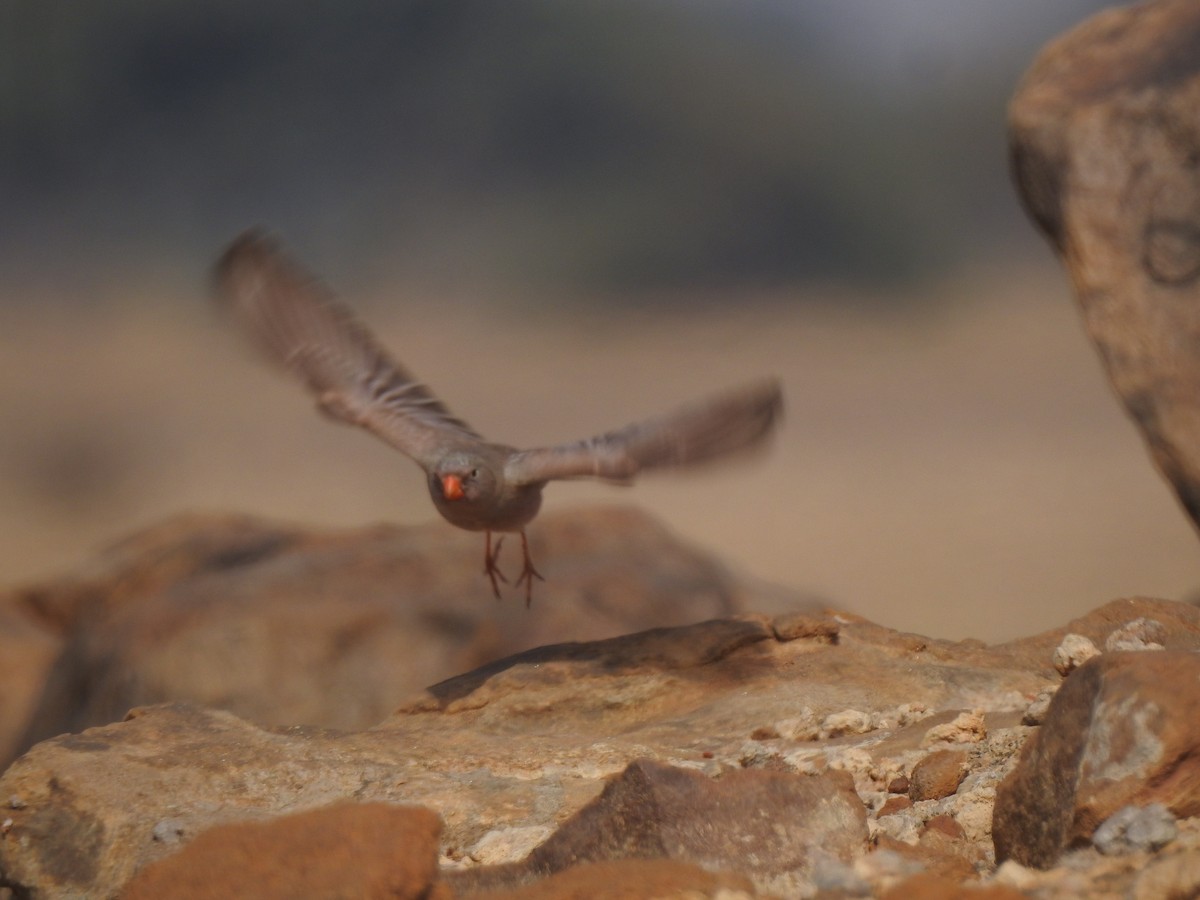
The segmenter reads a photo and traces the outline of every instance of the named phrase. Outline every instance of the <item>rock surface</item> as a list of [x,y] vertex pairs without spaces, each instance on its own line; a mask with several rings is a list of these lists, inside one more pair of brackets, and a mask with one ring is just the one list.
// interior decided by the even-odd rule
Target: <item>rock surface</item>
[[1200,524],[1200,306],[1200,178],[1196,165],[1200,139],[1200,6],[1191,0],[1164,0],[1115,8],[1098,15],[1045,48],[1030,69],[1010,105],[1010,137],[1015,176],[1026,207],[1068,267],[1088,333],[1098,348],[1110,381],[1145,438],[1155,463],[1171,484],[1194,523]]
[[639,759],[606,784],[599,797],[578,812],[530,854],[526,862],[533,871],[556,872],[578,863],[632,857],[684,859],[714,870],[736,869],[784,896],[802,887],[820,861],[834,859],[847,864],[863,851],[867,837],[866,811],[846,773],[804,775],[780,771],[754,770],[729,771],[716,781],[694,770]]
[[[916,638],[847,615],[725,618],[598,641],[543,646],[490,664],[421,691],[376,728],[350,733],[300,727],[264,727],[223,712],[179,704],[137,709],[124,721],[44,741],[12,765],[0,780],[7,829],[0,841],[1,877],[30,897],[107,897],[214,826],[262,820],[345,801],[423,806],[442,819],[440,886],[458,894],[526,890],[578,864],[649,858],[734,873],[761,895],[801,896],[822,886],[878,893],[920,870],[959,882],[989,877],[993,797],[1032,728],[1018,724],[1030,697],[1060,680],[1051,663],[1060,632],[995,647]],[[1066,627],[1099,640],[1140,616],[1161,623],[1167,651],[1107,654],[1070,676],[1077,680],[1106,659],[1170,661],[1181,647],[1200,648],[1200,610],[1163,601],[1116,601]],[[938,742],[967,772],[955,792],[878,815],[891,787],[910,782],[933,733],[960,736],[960,743]],[[786,723],[866,718],[869,727],[824,736],[793,731]]]
[[1180,651],[1140,652],[1109,652],[1089,662],[1072,674],[1054,698],[1039,733],[1026,743],[1019,765],[997,790],[993,834],[998,861],[1011,858],[1028,866],[1047,867],[1056,862],[1064,850],[1089,843],[1098,826],[1124,807],[1160,803],[1177,816],[1190,817],[1200,812],[1200,654]]
[[597,639],[657,626],[675,625],[782,603],[738,582],[714,559],[680,543],[647,516],[629,508],[602,508],[543,516],[532,536],[533,550],[546,579],[529,611],[516,595],[496,604],[481,573],[481,537],[440,524],[408,528],[384,526],[345,532],[316,532],[233,516],[183,516],[124,540],[70,579],[15,591],[0,601],[0,673],[8,676],[0,704],[0,767],[36,740],[121,719],[134,706],[177,700],[228,710],[260,724],[303,724],[346,729],[366,728],[384,719],[399,698],[444,678],[521,650],[566,639]]
[[[124,720],[43,741],[0,777],[0,881],[28,897],[106,897],[123,889],[156,892],[166,882],[182,897],[190,875],[212,867],[211,856],[230,856],[221,867],[262,893],[285,881],[289,852],[269,848],[304,844],[307,821],[348,835],[371,827],[349,803],[372,804],[362,816],[411,815],[393,807],[424,807],[441,863],[428,889],[462,895],[583,890],[576,866],[594,866],[630,884],[793,897],[819,890],[878,894],[920,871],[954,884],[992,877],[992,801],[1032,728],[1019,724],[1033,699],[1059,688],[1053,654],[1069,632],[1100,646],[1164,646],[1160,653],[1106,653],[1092,664],[1138,656],[1164,665],[1200,644],[1200,610],[1183,604],[1136,598],[1113,602],[1057,630],[995,647],[894,632],[847,614],[802,611],[735,616],[588,641],[549,643],[488,663],[418,691],[373,729],[339,730],[258,721],[190,703],[137,708]],[[194,517],[153,529],[112,551],[71,581],[9,597],[23,635],[38,634],[48,685],[16,696],[86,700],[103,684],[110,693],[222,681],[204,652],[190,654],[200,674],[182,678],[189,644],[263,653],[267,619],[291,615],[307,629],[362,619],[364,604],[394,612],[369,619],[373,627],[400,631],[407,621],[373,591],[416,576],[402,551],[414,535],[396,528],[320,536],[243,519]],[[734,605],[743,595],[716,564],[693,560],[638,515],[603,510],[593,516],[565,517],[549,530],[599,554],[632,552],[617,538],[644,541],[639,575],[622,579],[639,615],[653,615],[654,585],[680,617],[688,591]],[[358,709],[379,708],[402,678],[378,676],[382,660],[420,670],[422,658],[365,634],[329,651],[330,668],[274,693],[278,709],[334,709],[347,690],[362,690]],[[376,847],[346,884],[391,883],[408,858],[363,834],[355,844]],[[261,690],[279,663],[239,669],[233,650],[219,648],[215,659],[248,680],[248,703]],[[579,605],[605,588],[573,589],[566,558],[589,558],[564,549],[560,585]],[[521,604],[481,604],[536,627],[544,595],[530,615]],[[1176,807],[1181,837],[1155,852],[1160,860],[1190,844],[1190,820]],[[179,657],[173,679],[151,680],[163,664],[156,640]],[[1163,863],[1154,878],[1186,880],[1189,869]],[[230,847],[258,847],[243,871]],[[315,666],[312,642],[291,660]],[[1105,863],[1134,866],[1136,848]],[[328,677],[337,671],[368,672],[357,680]],[[314,695],[287,707],[288,692]],[[616,627],[584,616],[581,627]]]
[[[58,896],[101,896],[121,886],[139,867],[179,847],[154,838],[163,821],[182,844],[213,824],[270,816],[347,799],[426,805],[445,821],[443,850],[448,864],[470,865],[473,848],[494,845],[497,833],[545,834],[600,794],[605,779],[641,758],[716,775],[748,768],[781,769],[797,780],[827,768],[852,768],[869,782],[870,758],[843,757],[847,750],[782,739],[751,741],[755,728],[794,715],[800,702],[822,714],[852,706],[885,715],[916,696],[933,708],[954,710],[987,699],[992,710],[1014,709],[1053,674],[1024,672],[1010,654],[907,638],[866,623],[839,623],[836,644],[823,637],[779,640],[769,620],[746,617],[647,632],[604,641],[542,647],[433,686],[375,729],[349,735],[299,728],[265,729],[226,713],[178,705],[138,710],[126,721],[46,741],[14,764],[0,781],[0,797],[20,797],[10,831],[0,846],[0,867],[8,880]],[[917,748],[925,721],[897,729],[892,758],[923,755]],[[520,863],[532,848],[515,841],[513,863]],[[792,876],[805,877],[799,859]]]

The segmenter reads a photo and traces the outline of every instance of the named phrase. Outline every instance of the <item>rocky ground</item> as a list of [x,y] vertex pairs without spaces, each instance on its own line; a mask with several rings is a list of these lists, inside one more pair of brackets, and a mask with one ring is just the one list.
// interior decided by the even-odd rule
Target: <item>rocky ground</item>
[[[930,640],[777,594],[762,597],[631,509],[554,514],[538,524],[547,583],[528,611],[516,596],[495,604],[476,566],[452,565],[449,554],[475,555],[475,541],[449,539],[443,526],[319,534],[242,519],[190,517],[134,537],[71,578],[4,596],[5,744],[15,754],[40,737],[0,778],[0,876],[17,897],[333,897],[950,896],[968,888],[995,896],[1180,895],[1200,888],[1200,773],[1195,772],[1200,715],[1200,611],[1191,605],[1140,598],[1113,601],[1057,630],[1001,645]],[[437,677],[473,660],[483,665],[437,682]]]
[[[741,580],[634,509],[551,512],[537,522],[532,549],[547,580],[530,610],[515,597],[493,604],[479,571],[479,538],[442,527],[323,532],[235,517],[181,517],[127,539],[72,576],[0,595],[0,756],[12,762],[0,778],[0,890],[18,898],[133,897],[860,897],[921,898],[1198,897],[1200,886],[1200,608],[1142,597],[1113,600],[1058,628],[1002,644],[929,639]],[[1200,129],[1200,6],[1166,0],[1104,13],[1046,49],[1012,102],[1013,155],[1023,199],[1072,272],[1088,332],[1099,347],[1110,379],[1185,509],[1200,523],[1200,364],[1196,364]]]

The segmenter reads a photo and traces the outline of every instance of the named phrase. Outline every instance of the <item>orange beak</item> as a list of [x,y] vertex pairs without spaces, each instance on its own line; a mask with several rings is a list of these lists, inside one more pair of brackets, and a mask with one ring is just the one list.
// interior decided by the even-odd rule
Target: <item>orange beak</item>
[[443,475],[441,480],[443,493],[444,498],[448,500],[457,500],[462,499],[464,495],[461,478],[457,475]]

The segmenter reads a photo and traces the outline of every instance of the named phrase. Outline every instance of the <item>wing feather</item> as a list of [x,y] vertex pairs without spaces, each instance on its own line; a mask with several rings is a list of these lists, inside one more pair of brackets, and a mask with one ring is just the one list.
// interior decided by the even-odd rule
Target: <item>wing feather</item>
[[778,380],[767,379],[721,393],[669,413],[587,439],[553,447],[525,450],[512,455],[506,467],[506,477],[514,483],[523,484],[570,478],[589,477],[628,482],[643,470],[695,465],[753,447],[768,436],[782,412],[782,392]]
[[315,278],[286,257],[272,238],[259,231],[248,232],[236,239],[217,262],[215,274],[218,295],[232,310],[234,315],[267,356],[302,379],[324,412],[342,421],[364,427],[425,466],[436,460],[447,441],[482,440],[469,426],[453,415],[427,388],[387,354],[366,327]]

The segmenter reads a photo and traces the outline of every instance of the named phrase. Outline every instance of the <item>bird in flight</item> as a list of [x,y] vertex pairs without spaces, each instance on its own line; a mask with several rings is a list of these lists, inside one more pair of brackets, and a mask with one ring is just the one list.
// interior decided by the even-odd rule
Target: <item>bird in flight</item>
[[530,557],[525,529],[540,509],[543,488],[550,480],[592,478],[627,484],[643,470],[698,464],[755,445],[767,437],[783,411],[781,388],[776,378],[763,379],[710,397],[677,410],[586,439],[550,447],[521,449],[488,441],[455,415],[422,383],[390,357],[367,328],[323,284],[283,253],[275,238],[256,229],[239,236],[220,257],[215,269],[217,296],[270,358],[299,377],[316,399],[319,409],[334,419],[365,428],[414,460],[425,472],[432,503],[447,521],[464,529],[486,532],[484,571],[498,600],[501,582],[508,582],[496,564],[504,533],[520,534],[524,565],[513,586],[525,586],[527,607],[531,601],[534,579],[544,580]]

